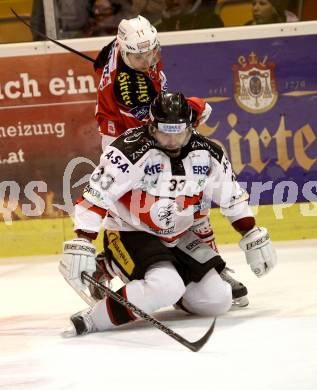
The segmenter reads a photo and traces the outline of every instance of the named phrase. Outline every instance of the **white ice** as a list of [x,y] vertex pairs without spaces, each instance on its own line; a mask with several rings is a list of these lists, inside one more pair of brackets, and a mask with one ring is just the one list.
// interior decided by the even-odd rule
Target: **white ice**
[[[193,353],[160,331],[143,322],[135,323],[122,329],[70,339],[62,339],[61,332],[68,324],[68,317],[86,305],[64,281],[57,270],[58,256],[11,259],[0,259],[0,389],[46,389],[84,389],[129,390],[133,389],[166,390],[317,390],[317,240],[277,243],[279,264],[267,277],[259,279],[254,276],[245,262],[243,253],[235,246],[221,247],[223,256],[236,271],[235,276],[246,284],[249,290],[250,306],[244,309],[234,310],[218,319],[214,333],[209,341],[199,353]],[[158,319],[189,340],[197,340],[206,330],[213,319],[192,317],[168,308],[154,315]]]

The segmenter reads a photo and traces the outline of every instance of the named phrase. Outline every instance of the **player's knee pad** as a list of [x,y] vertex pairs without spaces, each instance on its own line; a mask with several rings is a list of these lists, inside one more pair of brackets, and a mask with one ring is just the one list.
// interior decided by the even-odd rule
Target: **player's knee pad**
[[231,308],[232,302],[232,293],[231,288],[226,286],[223,290],[221,296],[220,293],[217,297],[213,297],[204,301],[200,301],[195,307],[195,313],[199,315],[206,316],[218,316],[227,312]]
[[158,308],[172,305],[180,299],[184,293],[186,288],[182,279],[172,264],[168,262],[161,262],[152,267],[147,271],[145,276],[144,291],[145,295],[153,297],[153,301]]
[[183,306],[189,311],[196,314],[206,316],[216,316],[227,312],[230,308],[232,304],[232,290],[230,285],[222,280],[218,273],[214,270],[210,270],[202,279],[199,283],[194,284],[190,283],[187,288],[182,300]]

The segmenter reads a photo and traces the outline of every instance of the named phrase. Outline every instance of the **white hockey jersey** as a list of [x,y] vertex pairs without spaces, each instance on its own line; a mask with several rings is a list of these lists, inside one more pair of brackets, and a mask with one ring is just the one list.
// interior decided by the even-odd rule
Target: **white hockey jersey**
[[239,185],[232,170],[231,165],[221,147],[194,131],[187,145],[183,148],[180,156],[176,158],[171,158],[158,147],[154,138],[149,135],[147,125],[134,129],[129,129],[104,149],[99,166],[95,169],[83,194],[84,202],[78,203],[75,208],[75,229],[90,232],[98,232],[102,223],[102,213],[94,211],[107,210],[107,215],[104,224],[106,229],[125,231],[132,231],[141,230],[158,236],[167,243],[173,244],[193,225],[196,214],[203,208],[209,208],[212,201],[220,206],[231,222],[246,217],[253,215],[248,205],[248,194]]

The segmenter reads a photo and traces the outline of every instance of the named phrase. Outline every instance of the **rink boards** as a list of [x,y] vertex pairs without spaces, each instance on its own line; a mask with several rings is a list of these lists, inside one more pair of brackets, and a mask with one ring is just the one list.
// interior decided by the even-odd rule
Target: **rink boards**
[[[1,257],[48,254],[56,254],[61,253],[63,240],[74,238],[71,218],[44,219],[39,219],[15,221],[10,225],[4,223],[0,223],[1,250]],[[267,227],[270,233],[271,238],[276,241],[288,240],[311,239],[316,239],[317,224],[316,217],[306,216],[302,214],[301,207],[309,208],[308,204],[297,204],[283,210],[282,211],[283,218],[277,219],[273,206],[269,205],[260,206],[256,215],[258,224]],[[217,245],[239,242],[240,235],[234,231],[227,220],[220,213],[218,209],[213,209],[211,213],[211,219],[215,232]],[[102,234],[100,234],[96,242],[99,250],[102,248]],[[316,203],[310,206],[316,209],[317,205]]]
[[[258,213],[258,224],[268,227],[273,239],[317,238],[316,207],[317,147],[316,134],[317,56],[315,48],[317,29],[316,21],[282,25],[202,30],[160,34],[164,63],[170,90],[182,90],[186,95],[203,97],[212,105],[213,113],[207,123],[199,128],[202,133],[222,145],[229,156],[238,179],[251,195],[250,202]],[[24,44],[0,45],[0,58],[2,80],[0,90],[0,204],[2,215],[0,256],[9,256],[60,253],[63,240],[72,236],[71,219],[66,216],[72,212],[74,201],[81,192],[89,173],[98,161],[100,152],[100,140],[94,117],[95,98],[98,82],[90,62],[69,53],[51,43],[37,42]],[[64,41],[66,44],[95,58],[99,49],[110,41],[112,37]],[[217,210],[213,208],[212,219],[218,242],[236,242],[238,237]]]

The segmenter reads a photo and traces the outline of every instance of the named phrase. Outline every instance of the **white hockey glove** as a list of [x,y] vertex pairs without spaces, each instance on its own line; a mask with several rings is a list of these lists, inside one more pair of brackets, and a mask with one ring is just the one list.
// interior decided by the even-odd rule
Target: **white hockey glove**
[[262,227],[255,227],[245,234],[245,236],[241,239],[239,244],[241,249],[244,250],[247,262],[250,266],[252,271],[256,274],[257,277],[262,277],[267,273],[275,266],[277,262],[277,258],[276,253],[274,247],[273,247],[266,228]]
[[94,245],[87,239],[83,238],[76,238],[69,241],[64,241],[64,247],[63,256],[59,264],[59,270],[69,284],[82,290],[86,290],[86,284],[82,281],[81,277],[81,273],[85,271],[91,276],[96,270],[96,260],[95,262],[96,249]]

